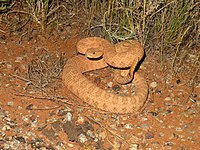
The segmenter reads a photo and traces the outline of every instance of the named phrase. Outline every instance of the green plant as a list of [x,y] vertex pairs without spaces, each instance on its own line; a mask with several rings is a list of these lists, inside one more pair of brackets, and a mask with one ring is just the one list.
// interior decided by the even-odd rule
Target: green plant
[[5,12],[10,8],[11,8],[11,4],[10,0],[0,0],[0,13]]

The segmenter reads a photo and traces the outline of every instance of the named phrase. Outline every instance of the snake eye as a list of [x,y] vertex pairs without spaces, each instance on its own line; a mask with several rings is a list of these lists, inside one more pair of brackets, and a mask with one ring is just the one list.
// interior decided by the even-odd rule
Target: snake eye
[[95,52],[92,53],[95,54]]

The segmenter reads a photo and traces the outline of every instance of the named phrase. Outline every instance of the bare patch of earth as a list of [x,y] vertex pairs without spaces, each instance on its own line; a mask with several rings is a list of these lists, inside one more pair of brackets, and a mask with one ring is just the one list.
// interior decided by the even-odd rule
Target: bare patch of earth
[[[68,59],[76,54],[76,44],[80,37],[72,37],[66,40],[59,38],[47,38],[39,36],[28,41],[18,42],[18,38],[4,35],[0,40],[0,132],[0,149],[69,149],[97,149],[101,150],[106,149],[128,149],[132,150],[141,149],[149,150],[158,149],[175,149],[179,150],[188,149],[199,149],[200,141],[200,87],[198,78],[193,78],[195,71],[177,74],[176,77],[172,77],[168,70],[170,65],[166,63],[162,70],[155,54],[148,54],[141,66],[139,71],[144,75],[149,85],[149,92],[148,101],[143,111],[140,115],[136,116],[130,114],[124,115],[106,113],[90,106],[84,103],[63,86],[60,76],[62,66]],[[87,73],[84,75],[98,86],[117,94],[130,94],[134,93],[134,85],[120,86],[112,80],[112,69],[108,68]],[[47,71],[46,76],[51,78],[39,79],[40,74],[45,65],[55,71],[57,74],[50,76]],[[62,57],[62,64],[58,61]],[[30,70],[30,63],[33,69]],[[43,67],[42,62],[46,62]],[[33,82],[35,78],[38,82]],[[38,86],[43,84],[44,87]],[[194,82],[190,82],[192,78]]]

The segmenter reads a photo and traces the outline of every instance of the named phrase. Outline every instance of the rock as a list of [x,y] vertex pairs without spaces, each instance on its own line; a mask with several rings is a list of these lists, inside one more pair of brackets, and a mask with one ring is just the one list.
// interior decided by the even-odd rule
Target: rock
[[163,100],[167,101],[171,101],[171,98],[169,97],[167,97]]
[[149,86],[152,88],[156,88],[157,86],[157,82],[151,82]]
[[19,137],[14,138],[20,142],[25,143],[26,141],[24,137],[21,136]]
[[73,148],[75,146],[73,144],[69,143],[68,142],[68,147]]
[[122,88],[120,86],[116,84],[117,85],[115,85],[111,88],[116,92],[117,92]]
[[71,122],[72,120],[72,116],[71,112],[67,112],[66,117],[66,121]]
[[16,62],[21,62],[23,59],[23,57],[17,57],[15,61]]
[[107,85],[110,89],[113,85],[113,82],[108,82]]
[[145,139],[150,139],[154,138],[154,133],[150,132],[147,132],[145,135]]
[[0,130],[4,131],[8,131],[12,128],[8,125],[4,125],[2,129]]
[[82,133],[78,136],[78,140],[80,143],[84,143],[88,141],[87,137],[83,134]]
[[124,128],[127,129],[133,129],[133,125],[129,123],[128,123],[124,125]]
[[7,104],[7,105],[12,107],[14,104],[14,102],[13,101],[9,101]]
[[138,150],[138,146],[139,148],[138,144],[131,144],[129,150]]
[[83,124],[85,120],[83,119],[85,118],[79,115],[77,121],[76,120],[77,125],[79,125]]

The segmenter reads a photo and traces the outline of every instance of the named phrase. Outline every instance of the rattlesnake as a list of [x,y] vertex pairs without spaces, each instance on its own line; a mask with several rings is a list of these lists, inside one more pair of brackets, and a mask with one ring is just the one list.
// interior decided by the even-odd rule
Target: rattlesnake
[[[84,101],[89,104],[103,110],[115,113],[132,113],[136,114],[141,109],[145,102],[147,98],[148,92],[148,87],[146,82],[144,78],[140,76],[137,72],[133,74],[135,67],[144,55],[144,51],[141,45],[137,41],[133,40],[120,42],[119,44],[113,45],[106,40],[98,37],[90,37],[81,40],[78,42],[77,47],[79,53],[84,54],[86,53],[86,55],[78,55],[68,60],[64,68],[62,78],[65,86],[70,90],[76,95]],[[134,76],[133,82],[135,86],[136,91],[134,96],[123,96],[114,94],[100,88],[87,79],[82,73],[93,70],[104,68],[108,66],[108,65],[117,68],[124,68],[131,67],[129,75],[126,72],[124,76],[122,72],[122,78],[129,82],[130,80],[129,78]],[[99,59],[90,59],[86,57],[97,58]]]

